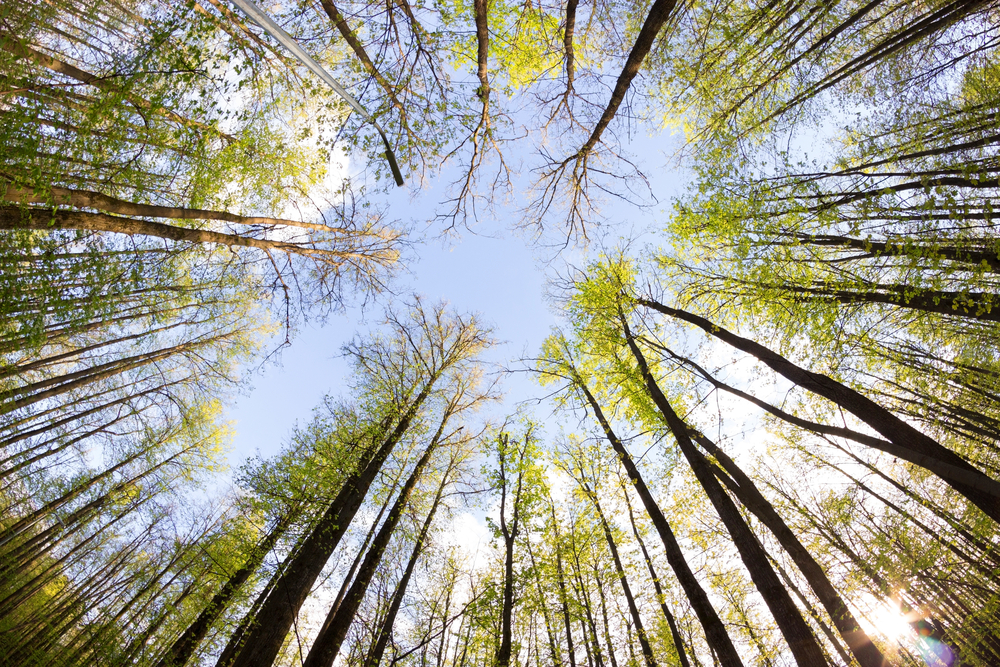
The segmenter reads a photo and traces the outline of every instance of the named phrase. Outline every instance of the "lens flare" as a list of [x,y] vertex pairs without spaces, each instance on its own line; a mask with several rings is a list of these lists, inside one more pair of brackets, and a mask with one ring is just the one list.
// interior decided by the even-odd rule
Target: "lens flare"
[[904,612],[899,597],[895,596],[885,600],[880,600],[870,596],[865,596],[869,612],[864,615],[866,630],[882,637],[898,646],[919,654],[928,667],[954,667],[957,657],[955,651],[942,640],[933,626],[917,611]]

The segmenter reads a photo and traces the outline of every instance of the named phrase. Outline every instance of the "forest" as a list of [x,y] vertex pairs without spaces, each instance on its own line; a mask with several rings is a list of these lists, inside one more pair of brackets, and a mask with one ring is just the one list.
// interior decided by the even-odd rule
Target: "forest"
[[[4,0],[0,19],[0,666],[119,667],[991,667],[1000,661],[1000,236],[990,231],[1000,196],[1000,1],[973,0],[277,0],[259,6],[326,75],[322,76],[233,0]],[[488,310],[467,310],[405,288],[423,244],[502,233],[533,250],[548,283],[539,298],[559,322],[536,348],[513,354]],[[243,435],[230,410],[310,327],[350,317],[354,333],[308,355],[340,355],[348,370],[268,454],[229,456]]]

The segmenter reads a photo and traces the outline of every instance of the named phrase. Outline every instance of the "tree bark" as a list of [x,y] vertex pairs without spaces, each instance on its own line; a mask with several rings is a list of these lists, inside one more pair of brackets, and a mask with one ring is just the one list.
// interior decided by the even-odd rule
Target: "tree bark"
[[648,569],[661,610],[668,624],[678,657],[682,667],[690,667],[690,663],[681,637],[674,618],[667,605],[663,590],[649,554],[637,528],[634,515],[627,491],[623,487],[622,491],[625,498],[626,504],[633,533],[640,547],[641,552]]
[[229,247],[249,247],[265,250],[321,258],[332,263],[339,263],[355,253],[342,252],[317,248],[310,245],[276,241],[199,229],[180,227],[157,222],[98,213],[32,208],[24,209],[12,206],[0,206],[0,229],[27,229],[50,231],[54,229],[83,230],[145,236],[183,242],[223,245]]
[[590,136],[577,153],[577,157],[585,157],[594,149],[624,100],[626,94],[638,73],[656,38],[675,6],[677,0],[654,0],[654,1],[618,78],[610,99],[601,117],[595,126]]
[[803,244],[819,246],[847,248],[862,250],[868,253],[877,253],[882,256],[897,256],[905,258],[910,257],[909,250],[915,250],[923,256],[925,252],[928,260],[933,260],[938,258],[985,268],[992,272],[1000,272],[1000,253],[980,247],[965,248],[951,245],[938,245],[930,241],[919,241],[915,242],[910,239],[890,240],[881,241],[833,235],[794,234],[793,236]]
[[[853,389],[824,375],[801,368],[779,354],[755,342],[732,333],[699,316],[640,297],[636,303],[694,325],[735,348],[752,355],[782,376],[814,393],[834,402],[860,419],[896,446],[890,454],[901,457],[936,474],[995,521],[1000,522],[1000,491],[995,491],[1000,485],[955,453],[949,450]],[[952,470],[942,468],[938,463],[944,463],[953,468],[969,473],[968,481],[958,481]]]
[[770,287],[793,294],[809,295],[799,298],[806,300],[834,301],[845,304],[882,304],[942,315],[994,322],[1000,322],[1000,295],[988,292],[973,292],[934,290],[919,288],[913,288],[903,285],[872,285],[872,291],[858,291],[815,287],[811,288],[788,284],[778,284]]
[[271,217],[243,216],[224,211],[141,204],[120,199],[96,192],[52,186],[40,193],[30,188],[7,185],[4,197],[7,201],[29,204],[46,204],[52,206],[72,206],[78,208],[91,208],[126,216],[154,217],[159,218],[191,220],[214,220],[246,225],[259,225],[293,227],[333,233],[348,234],[345,230],[324,225]]
[[575,649],[573,639],[571,624],[571,618],[568,603],[568,594],[565,581],[565,575],[561,556],[560,541],[558,529],[558,523],[555,512],[554,505],[550,496],[549,501],[549,506],[551,513],[555,538],[555,550],[558,584],[560,592],[560,601],[567,641],[567,647],[570,663],[570,667],[576,667]]
[[826,658],[811,629],[802,617],[787,591],[768,561],[756,538],[734,504],[715,477],[707,460],[695,447],[688,434],[689,428],[675,412],[653,378],[644,356],[634,340],[624,314],[619,310],[619,316],[627,344],[638,366],[648,393],[660,412],[699,481],[729,532],[756,587],[762,596],[799,665],[803,667],[826,664]]
[[506,470],[508,446],[510,439],[506,433],[499,436],[502,443],[500,447],[499,460],[501,482],[500,525],[502,537],[504,541],[504,581],[501,614],[501,641],[494,662],[497,667],[508,667],[511,661],[513,612],[514,600],[513,581],[514,577],[513,568],[515,541],[520,531],[520,505],[523,487],[522,455],[519,461],[517,480],[514,494],[512,516],[509,522],[506,517],[506,501],[508,480]]
[[250,629],[237,655],[233,657],[232,667],[271,667],[298,612],[308,595],[313,584],[341,539],[362,503],[381,466],[409,427],[419,408],[428,396],[437,377],[432,376],[375,453],[347,478],[341,490],[287,566],[257,614],[259,622]]
[[229,578],[195,620],[159,659],[155,667],[182,667],[187,664],[215,622],[225,611],[246,582],[261,565],[269,552],[301,513],[301,507],[288,510],[259,544],[252,549],[245,562]]
[[645,664],[649,667],[656,667],[657,664],[650,645],[633,595],[628,583],[624,569],[612,534],[595,492],[584,483],[582,487],[593,503],[598,515],[616,570],[617,576],[620,582],[637,633]]
[[802,573],[830,616],[835,626],[848,645],[861,667],[884,667],[888,662],[862,628],[829,580],[822,568],[787,525],[771,504],[760,492],[749,477],[716,444],[699,432],[692,430],[690,435],[710,454],[719,462],[725,472],[714,468],[718,477],[730,490],[772,533]]
[[331,667],[336,658],[378,566],[407,504],[414,488],[438,445],[449,415],[446,416],[401,489],[387,518],[373,540],[355,579],[340,605],[332,610],[303,663],[303,667]]
[[376,641],[364,662],[364,667],[377,667],[381,662],[386,647],[392,634],[394,622],[406,593],[409,581],[424,547],[425,542],[448,481],[447,474],[442,479],[432,505],[417,537],[405,570],[397,586],[385,618],[379,630]]

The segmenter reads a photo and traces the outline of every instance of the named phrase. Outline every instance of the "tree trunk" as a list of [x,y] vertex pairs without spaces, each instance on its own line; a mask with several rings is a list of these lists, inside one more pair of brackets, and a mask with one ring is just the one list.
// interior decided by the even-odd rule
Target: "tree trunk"
[[302,667],[331,667],[348,632],[378,566],[414,489],[438,444],[449,415],[446,415],[439,428],[401,489],[387,518],[373,540],[355,579],[340,605],[331,612],[314,642],[304,662]]
[[573,639],[568,601],[569,601],[565,580],[565,575],[562,561],[558,524],[551,496],[548,500],[552,518],[555,541],[554,547],[555,551],[558,583],[560,594],[560,602],[567,640],[567,648],[571,667],[576,667],[575,649]]
[[685,648],[674,618],[667,605],[660,581],[645,545],[638,531],[634,515],[627,491],[623,486],[623,492],[633,533],[639,545],[649,572],[656,596],[662,611],[670,629],[672,639],[682,667],[691,667],[687,656]]
[[195,620],[161,657],[155,667],[182,667],[187,664],[215,622],[225,611],[246,582],[261,565],[269,552],[301,513],[301,507],[288,510],[259,544],[252,549],[244,564],[233,573]]
[[583,488],[592,501],[600,519],[603,531],[616,568],[616,572],[622,588],[638,637],[645,663],[649,667],[656,667],[656,662],[643,625],[632,591],[628,584],[625,572],[619,556],[618,550],[609,526],[599,503],[596,493],[584,483]]
[[663,543],[668,561],[696,613],[705,632],[709,646],[713,648],[723,667],[744,667],[742,662],[725,627],[700,584],[694,576],[666,519],[645,483],[626,448],[614,432],[599,405],[572,365],[570,371],[577,387],[584,395],[605,435],[620,459]]
[[145,236],[183,242],[221,245],[229,247],[251,247],[267,251],[280,252],[318,257],[335,264],[349,259],[349,255],[356,254],[318,248],[311,245],[268,240],[254,237],[172,225],[135,218],[117,216],[109,214],[10,206],[0,206],[0,229],[7,230],[27,229],[45,231],[58,229],[71,230],[83,230]]
[[364,662],[365,667],[376,667],[380,664],[386,647],[392,634],[394,622],[406,593],[409,581],[424,547],[427,536],[447,484],[447,474],[442,479],[430,509],[416,540],[405,570],[397,586],[385,618],[378,633],[376,641]]
[[749,477],[714,443],[698,431],[691,430],[693,438],[713,456],[725,470],[725,474],[716,468],[716,474],[745,507],[751,511],[772,533],[803,575],[823,605],[841,635],[862,667],[884,667],[887,663],[880,650],[875,646],[831,583],[822,568],[787,525],[771,504],[760,492]]
[[[814,393],[834,402],[863,421],[896,446],[889,454],[903,458],[940,476],[956,490],[995,521],[1000,522],[1000,485],[956,454],[853,389],[824,375],[801,368],[782,356],[755,342],[736,335],[696,315],[646,299],[637,299],[639,304],[667,315],[690,323],[732,346],[757,358],[782,376]],[[939,462],[969,474],[963,481],[958,481],[953,470],[942,469]]]
[[624,100],[633,80],[638,74],[644,60],[650,51],[657,36],[669,17],[677,0],[654,0],[652,5],[613,89],[611,97],[601,117],[595,126],[589,138],[576,154],[577,157],[585,158],[594,149]]
[[400,419],[395,429],[389,434],[376,452],[345,480],[343,487],[287,566],[258,612],[259,623],[250,628],[241,648],[231,663],[232,667],[271,667],[298,612],[308,595],[313,584],[346,531],[359,508],[383,463],[408,429],[419,408],[429,395],[437,376],[432,376],[419,394]]
[[802,617],[787,591],[768,561],[755,536],[712,472],[710,464],[694,445],[688,434],[688,427],[675,412],[653,378],[643,355],[632,335],[624,314],[620,311],[620,319],[628,346],[639,368],[648,393],[664,418],[678,445],[726,527],[756,587],[762,596],[798,663],[803,667],[826,664],[826,658],[811,629]]

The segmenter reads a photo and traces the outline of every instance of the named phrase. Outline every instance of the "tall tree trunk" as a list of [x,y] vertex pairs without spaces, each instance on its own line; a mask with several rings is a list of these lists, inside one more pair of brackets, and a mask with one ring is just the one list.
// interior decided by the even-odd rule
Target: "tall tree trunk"
[[691,667],[687,655],[686,650],[674,618],[667,605],[665,596],[658,576],[653,565],[652,560],[637,528],[633,510],[624,485],[622,489],[625,500],[633,533],[638,543],[652,581],[657,599],[668,626],[682,667]]
[[[584,612],[584,618],[580,620],[583,631],[584,644],[587,649],[588,663],[593,667],[604,667],[603,654],[600,647],[600,642],[593,616],[593,610],[588,588],[583,579],[583,570],[580,561],[575,538],[575,531],[571,522],[570,529],[570,536],[575,568],[573,572],[579,591],[579,598],[582,604]],[[588,628],[590,632],[588,637]]]
[[834,289],[825,287],[807,287],[791,284],[762,285],[762,286],[804,296],[795,298],[806,300],[834,301],[845,304],[882,304],[942,315],[1000,323],[1000,295],[988,292],[950,291],[927,289],[902,285],[870,285],[871,289],[863,290]]
[[549,607],[542,588],[541,581],[541,574],[538,568],[531,546],[530,541],[526,541],[526,547],[534,576],[534,581],[536,585],[536,589],[546,630],[551,656],[550,660],[553,665],[561,663],[561,657],[559,653],[555,636],[549,614]]
[[[637,303],[667,315],[690,323],[732,346],[757,358],[782,376],[814,393],[830,400],[856,416],[896,446],[886,453],[903,458],[936,474],[995,521],[1000,522],[1000,485],[961,457],[853,389],[824,375],[801,368],[777,353],[755,342],[732,333],[699,316],[646,299],[639,298]],[[952,469],[943,469],[938,463],[943,463],[968,474],[959,482]]]
[[430,510],[420,530],[403,574],[397,586],[388,610],[379,630],[375,643],[364,662],[365,667],[377,667],[380,663],[391,636],[396,617],[406,593],[409,581],[424,547],[427,536],[447,484],[448,478],[447,473],[442,478]]
[[156,667],[182,667],[188,663],[215,622],[225,611],[246,582],[257,571],[269,552],[302,512],[302,506],[288,509],[261,542],[252,549],[245,562],[229,578],[195,620],[169,648],[156,663]]
[[230,247],[252,247],[267,251],[287,253],[324,258],[333,263],[347,261],[353,253],[315,247],[311,244],[269,240],[245,235],[232,234],[154,222],[142,219],[101,213],[33,208],[26,209],[13,206],[0,206],[0,229],[5,230],[25,229],[47,231],[56,229],[93,231],[145,236],[183,242],[215,244]]
[[588,139],[576,154],[577,157],[585,158],[594,149],[624,100],[633,80],[638,74],[644,60],[650,51],[657,36],[665,24],[676,4],[676,0],[654,0],[647,16],[638,34],[616,83],[606,107]]
[[691,430],[692,437],[724,468],[725,472],[713,467],[717,475],[743,505],[753,513],[772,533],[799,569],[823,605],[841,635],[862,667],[884,667],[887,663],[884,657],[862,628],[829,580],[822,568],[787,525],[767,499],[762,495],[753,482],[716,444],[699,432]]
[[401,416],[395,429],[385,438],[380,447],[347,478],[342,488],[286,568],[258,612],[259,622],[249,629],[238,654],[233,658],[232,667],[271,667],[298,612],[308,595],[313,584],[346,531],[382,465],[409,427],[420,407],[429,395],[437,376],[431,376],[414,401]]
[[524,449],[518,452],[516,443],[514,449],[518,456],[516,484],[513,493],[511,516],[507,517],[508,469],[510,449],[510,436],[506,433],[500,433],[498,437],[499,442],[497,452],[500,488],[499,524],[501,536],[504,541],[504,572],[501,615],[501,630],[500,643],[494,661],[495,667],[508,667],[511,661],[513,633],[514,583],[514,554],[515,544],[521,529],[521,505],[524,486],[524,459],[529,443],[530,433],[525,434]]
[[583,488],[593,503],[598,515],[616,570],[638,637],[645,663],[649,667],[656,667],[656,662],[633,595],[628,583],[624,569],[612,534],[595,492],[584,483]]
[[[606,646],[607,646],[611,667],[619,667],[614,644],[611,639],[609,623],[609,617],[607,609],[607,597],[604,592],[603,583],[599,573],[599,568],[596,560],[593,564],[594,576],[600,604],[603,624],[603,632]],[[635,656],[631,646],[631,633],[629,633],[629,647],[630,655]]]
[[641,474],[624,445],[615,433],[596,399],[587,387],[579,373],[567,358],[566,362],[573,381],[578,390],[582,392],[609,442],[621,461],[628,477],[632,482],[663,543],[668,561],[690,602],[706,634],[709,646],[713,649],[723,667],[744,667],[742,662],[725,627],[687,562],[671,528],[644,481]]
[[762,596],[798,663],[803,667],[826,664],[826,658],[811,629],[802,617],[788,592],[771,566],[757,539],[712,472],[711,466],[690,439],[687,426],[676,413],[656,383],[642,353],[633,337],[623,312],[619,311],[620,320],[627,344],[638,366],[648,393],[664,418],[678,445],[726,527],[756,587]]
[[560,594],[560,603],[565,629],[570,667],[576,667],[576,660],[569,608],[569,600],[565,580],[565,574],[561,554],[561,543],[558,530],[558,523],[551,497],[548,498],[553,525],[553,530],[555,537],[555,550],[557,574],[557,578]]
[[331,612],[314,642],[304,662],[302,667],[330,667],[334,662],[366,593],[372,579],[407,504],[410,496],[438,444],[449,416],[447,413],[434,436],[401,489],[397,498],[387,518],[377,533],[352,585],[339,606]]

